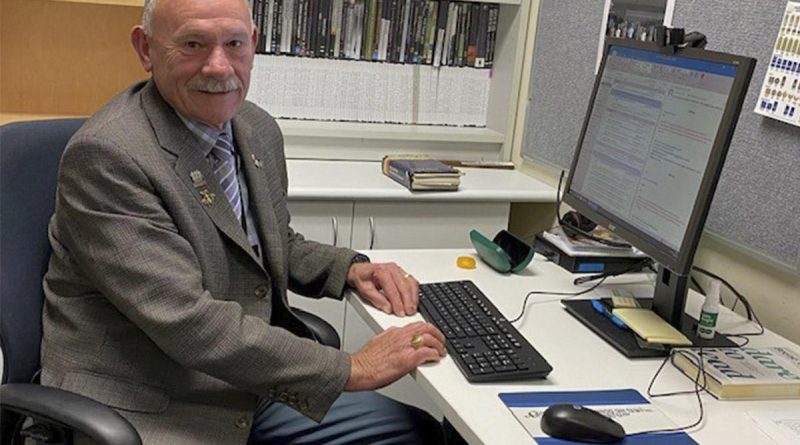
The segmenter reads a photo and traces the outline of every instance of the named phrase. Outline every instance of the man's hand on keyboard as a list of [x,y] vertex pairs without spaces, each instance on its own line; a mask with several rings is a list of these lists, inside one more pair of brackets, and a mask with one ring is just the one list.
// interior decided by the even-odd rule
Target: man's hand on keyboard
[[417,312],[419,284],[415,278],[407,273],[395,263],[354,263],[348,272],[347,282],[350,287],[356,290],[359,295],[375,307],[386,313],[392,313],[398,316],[411,315]]
[[[350,391],[371,390],[383,387],[399,379],[423,363],[430,362],[438,362],[446,353],[444,336],[434,325],[424,322],[415,322],[403,327],[392,327],[372,338],[363,348],[351,355],[351,375],[345,386],[345,390]],[[421,336],[421,341],[414,342],[416,336]]]

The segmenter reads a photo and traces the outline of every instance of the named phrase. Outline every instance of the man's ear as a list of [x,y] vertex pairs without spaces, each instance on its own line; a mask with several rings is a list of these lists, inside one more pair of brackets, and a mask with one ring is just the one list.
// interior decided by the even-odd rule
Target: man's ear
[[150,73],[152,70],[152,62],[150,56],[150,46],[148,40],[141,25],[135,25],[131,31],[131,43],[145,71]]
[[251,38],[251,42],[253,50],[254,53],[255,51],[258,40],[258,31],[257,29],[254,25],[253,28]]

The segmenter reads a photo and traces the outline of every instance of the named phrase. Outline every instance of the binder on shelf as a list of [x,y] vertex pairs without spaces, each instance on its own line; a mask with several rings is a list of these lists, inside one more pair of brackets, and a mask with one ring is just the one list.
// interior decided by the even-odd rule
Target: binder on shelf
[[480,5],[476,3],[471,3],[469,13],[469,26],[467,34],[467,47],[466,51],[467,57],[467,65],[474,67],[477,55],[478,37],[480,10]]
[[377,0],[367,0],[365,8],[366,8],[365,17],[364,36],[362,50],[362,59],[367,60],[373,60],[373,48],[375,32]]
[[485,66],[490,68],[493,64],[494,55],[499,14],[499,5],[490,5],[489,11],[487,33],[487,45]]
[[258,29],[259,34],[258,39],[256,43],[256,51],[261,52],[265,50],[264,45],[264,34],[262,30],[264,29],[264,15],[265,5],[268,0],[254,0],[252,6],[253,8],[252,13],[254,26]]
[[457,169],[425,155],[386,155],[382,161],[382,173],[412,191],[453,191],[458,189],[462,173]]
[[269,39],[269,45],[267,51],[274,53],[278,52],[280,43],[281,36],[282,10],[282,4],[283,0],[273,0],[271,3],[271,8],[269,12],[270,21],[268,25]]
[[480,4],[480,12],[478,21],[477,40],[476,44],[477,46],[477,51],[474,63],[475,68],[481,68],[485,67],[486,59],[486,52],[488,31],[489,13],[489,4]]
[[412,0],[402,0],[403,7],[401,17],[402,26],[401,27],[396,60],[401,63],[405,63],[406,59],[411,13],[413,6]]

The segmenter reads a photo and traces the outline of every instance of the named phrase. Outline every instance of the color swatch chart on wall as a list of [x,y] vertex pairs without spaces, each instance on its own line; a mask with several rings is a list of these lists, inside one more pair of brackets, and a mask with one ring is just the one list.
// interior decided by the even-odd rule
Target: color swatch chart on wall
[[789,0],[781,23],[769,67],[762,86],[760,96],[756,106],[755,112],[800,127],[800,1]]

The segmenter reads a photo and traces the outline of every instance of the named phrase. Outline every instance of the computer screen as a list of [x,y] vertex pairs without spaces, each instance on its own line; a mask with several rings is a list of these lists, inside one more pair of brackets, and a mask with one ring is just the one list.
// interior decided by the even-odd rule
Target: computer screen
[[[755,64],[754,59],[692,48],[677,50],[648,43],[609,39],[591,99],[565,191],[564,202],[594,221],[608,228],[656,260],[665,271],[666,277],[659,275],[659,280],[669,281],[673,274],[683,278],[690,272],[693,258]],[[661,315],[671,322],[682,315],[686,289],[672,289],[670,283],[658,283],[656,293],[681,293],[685,295],[669,295],[680,301],[666,301],[670,307]]]

